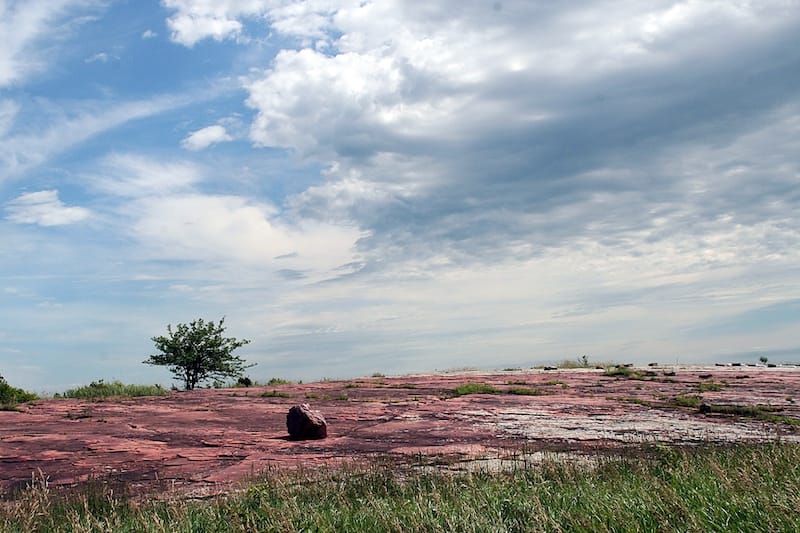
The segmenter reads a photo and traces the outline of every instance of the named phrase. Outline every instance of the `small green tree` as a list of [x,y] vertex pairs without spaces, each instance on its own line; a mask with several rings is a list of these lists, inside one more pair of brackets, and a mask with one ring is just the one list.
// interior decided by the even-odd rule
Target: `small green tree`
[[211,379],[216,381],[225,378],[236,378],[242,375],[246,369],[256,365],[254,364],[247,365],[244,360],[232,353],[236,349],[251,342],[245,339],[228,338],[223,336],[225,330],[223,317],[216,325],[214,321],[195,320],[188,324],[178,324],[174,329],[168,324],[168,335],[153,337],[156,348],[160,353],[152,355],[143,363],[153,365],[168,366],[175,378],[183,381],[186,390],[193,390],[198,383]]

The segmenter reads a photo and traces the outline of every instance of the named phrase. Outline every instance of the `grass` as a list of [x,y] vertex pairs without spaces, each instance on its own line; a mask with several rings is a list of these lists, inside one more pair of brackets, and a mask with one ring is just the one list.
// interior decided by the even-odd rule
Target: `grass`
[[38,399],[38,395],[26,391],[20,388],[14,387],[8,384],[2,376],[0,376],[0,410],[16,410],[16,406],[20,403],[24,403]]
[[602,376],[609,377],[615,377],[631,379],[643,379],[644,375],[641,371],[628,367],[618,365],[611,367],[607,367]]
[[493,386],[487,384],[470,382],[459,385],[451,392],[450,397],[456,397],[474,394],[498,394],[502,392]]
[[261,397],[270,398],[289,398],[293,396],[289,393],[280,391],[273,390],[271,391],[266,391],[260,395]]
[[33,531],[78,532],[300,531],[441,532],[560,531],[632,532],[642,531],[800,531],[800,447],[796,444],[770,444],[728,447],[655,448],[637,457],[601,460],[593,467],[557,459],[527,464],[511,471],[450,473],[433,470],[397,469],[396,465],[355,466],[284,473],[278,471],[234,494],[204,501],[177,499],[136,501],[101,484],[88,485],[83,491],[66,498],[42,482],[19,495],[16,500],[0,508],[0,530],[11,533]]
[[722,384],[713,382],[709,382],[707,383],[699,383],[695,386],[699,392],[716,392],[722,390],[723,386]]
[[800,420],[787,416],[778,414],[782,409],[778,407],[767,405],[759,405],[750,406],[734,405],[709,405],[710,412],[727,415],[740,416],[749,418],[753,418],[769,422],[783,423],[793,426],[800,426]]
[[115,397],[131,397],[162,396],[167,394],[167,391],[159,385],[143,385],[125,384],[118,380],[108,383],[101,379],[86,386],[68,390],[60,396],[67,398],[87,399],[94,400]]
[[[469,382],[459,385],[449,393],[449,397],[452,398],[468,395],[477,394],[504,394],[517,395],[536,396],[546,394],[543,390],[522,386],[513,386],[506,389],[500,389],[488,384],[482,383]],[[513,385],[513,382],[508,383]]]
[[288,385],[292,384],[292,381],[281,378],[272,377],[267,383],[267,386]]
[[702,403],[702,399],[700,396],[692,395],[680,395],[675,397],[674,397],[670,403],[675,406],[682,407],[695,408],[699,408]]

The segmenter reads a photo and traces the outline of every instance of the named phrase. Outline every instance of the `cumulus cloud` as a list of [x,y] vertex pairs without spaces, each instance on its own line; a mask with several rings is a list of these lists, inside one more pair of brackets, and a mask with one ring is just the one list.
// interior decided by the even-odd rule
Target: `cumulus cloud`
[[226,130],[224,126],[220,125],[213,125],[193,132],[183,139],[181,143],[182,147],[191,151],[197,151],[202,150],[214,144],[233,140]]
[[[120,154],[103,157],[92,173],[83,177],[97,194],[103,195],[103,209],[115,228],[139,244],[140,256],[160,260],[194,261],[204,265],[224,264],[231,268],[249,270],[254,269],[262,277],[270,270],[274,272],[291,270],[308,273],[301,278],[310,281],[340,276],[339,267],[357,260],[356,243],[364,234],[352,224],[328,223],[311,219],[292,219],[270,202],[251,199],[240,195],[204,192],[204,187],[211,184],[209,169],[196,163],[177,160],[160,160],[136,154]],[[223,269],[218,274],[225,277],[228,271]]]
[[148,29],[149,30],[145,30],[141,35],[141,38],[144,40],[152,39],[158,36],[158,34],[152,30]]
[[[797,122],[797,108],[787,105],[800,87],[800,77],[788,66],[800,64],[798,52],[782,53],[800,26],[800,14],[784,3],[694,2],[593,2],[560,7],[534,2],[504,2],[501,9],[441,1],[408,11],[392,3],[340,3],[316,9],[333,42],[333,52],[306,48],[282,50],[267,70],[246,84],[249,105],[257,112],[250,135],[257,145],[281,147],[329,165],[328,181],[289,200],[302,212],[340,213],[372,231],[370,245],[411,255],[444,250],[460,259],[541,253],[545,249],[590,238],[626,251],[675,231],[699,232],[730,216],[742,223],[771,223],[768,206],[756,187],[743,187],[723,169],[740,154],[766,150],[770,157],[750,160],[751,170],[774,178],[776,188],[793,187],[796,163],[782,136],[781,146],[753,145],[755,131],[777,124],[772,133]],[[709,168],[688,154],[700,149],[721,162],[707,179],[717,185],[697,195],[696,180]],[[358,188],[382,192],[368,197],[343,193]],[[791,241],[794,237],[783,224],[773,227]],[[793,209],[780,210],[794,221]]]
[[73,224],[83,221],[91,216],[91,212],[87,209],[80,207],[67,206],[59,199],[58,190],[45,190],[21,195],[6,205],[7,214],[6,219],[12,222],[22,224],[34,224],[42,226],[59,226]]

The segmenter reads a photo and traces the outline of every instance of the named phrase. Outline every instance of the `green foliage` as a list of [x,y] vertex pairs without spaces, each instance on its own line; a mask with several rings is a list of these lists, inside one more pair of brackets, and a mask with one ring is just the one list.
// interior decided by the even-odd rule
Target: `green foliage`
[[287,379],[272,377],[267,383],[268,386],[284,385],[288,385],[293,383],[289,380],[285,380]]
[[224,378],[237,378],[243,375],[244,370],[256,365],[247,365],[244,360],[231,352],[251,341],[224,337],[224,317],[216,325],[213,320],[206,322],[202,319],[197,319],[188,324],[178,324],[174,329],[168,324],[168,335],[153,337],[156,348],[160,353],[152,355],[143,363],[168,367],[175,377],[183,381],[186,389],[191,391],[199,383],[209,380],[217,382]]
[[0,507],[0,531],[8,532],[209,531],[363,531],[378,532],[523,531],[800,531],[800,447],[796,444],[761,444],[750,446],[671,448],[659,447],[640,457],[599,459],[591,468],[582,463],[552,458],[541,463],[527,463],[511,471],[460,472],[404,469],[392,464],[271,473],[267,479],[253,483],[243,491],[207,500],[133,498],[106,484],[87,485],[83,491],[66,498],[42,481]]
[[641,371],[628,367],[620,365],[615,365],[617,366],[606,368],[606,369],[603,375],[606,377],[617,377],[631,379],[643,379],[644,375]]
[[680,395],[673,398],[671,403],[676,406],[681,407],[697,408],[702,404],[702,399],[700,396],[690,395]]
[[781,408],[769,405],[764,405],[760,404],[751,406],[743,405],[709,405],[710,412],[726,415],[738,416],[757,419],[769,422],[783,423],[793,426],[800,426],[800,419],[784,415],[776,414],[782,410]]
[[722,390],[723,386],[722,384],[711,382],[707,383],[697,383],[696,387],[699,392],[716,392]]
[[166,395],[167,391],[160,385],[138,385],[126,384],[117,380],[107,383],[103,379],[91,382],[88,386],[84,386],[74,389],[67,390],[62,396],[66,398],[89,399],[96,399],[112,397],[133,397],[156,396]]
[[455,397],[473,394],[497,394],[501,392],[500,390],[490,385],[482,383],[474,383],[465,383],[457,386],[451,393],[451,397]]
[[2,376],[0,376],[0,410],[13,410],[17,404],[32,401],[38,399],[38,395],[26,391],[20,388],[14,387],[8,384]]
[[290,398],[292,395],[288,393],[274,390],[270,391],[267,391],[261,394],[261,397],[271,397],[286,398]]

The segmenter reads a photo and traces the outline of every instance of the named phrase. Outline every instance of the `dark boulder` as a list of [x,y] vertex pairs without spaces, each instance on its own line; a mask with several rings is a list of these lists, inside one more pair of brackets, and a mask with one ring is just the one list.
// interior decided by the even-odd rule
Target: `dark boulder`
[[302,404],[292,407],[289,411],[286,419],[287,429],[291,438],[296,439],[321,439],[327,437],[327,424],[324,417],[318,411],[313,411],[308,404]]

